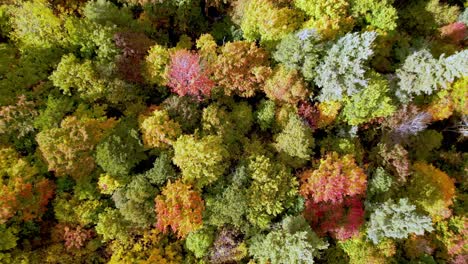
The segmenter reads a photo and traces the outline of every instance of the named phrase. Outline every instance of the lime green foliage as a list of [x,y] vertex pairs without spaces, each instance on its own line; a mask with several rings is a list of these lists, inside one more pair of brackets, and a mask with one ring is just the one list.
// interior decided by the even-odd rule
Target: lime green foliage
[[305,24],[305,28],[316,28],[324,38],[329,39],[336,37],[336,35],[344,33],[352,28],[354,21],[350,15],[349,2],[344,0],[294,0],[295,6],[304,11],[311,19]]
[[277,61],[281,63],[289,69],[293,69],[300,70],[306,80],[311,80],[316,76],[315,68],[319,63],[319,57],[322,52],[322,45],[318,44],[320,37],[315,29],[304,29],[293,34],[289,34],[283,38],[280,43],[276,46],[276,50],[273,54],[273,58]]
[[361,20],[364,25],[370,25],[371,28],[375,28],[380,29],[384,31],[389,31],[394,30],[397,26],[396,19],[397,21],[397,11],[392,5],[395,0],[385,0],[381,1],[375,0],[352,0],[351,3],[351,10],[352,14],[356,19]]
[[108,174],[102,174],[99,176],[98,185],[99,189],[102,194],[106,194],[111,195],[116,190],[124,186],[124,183],[117,177],[112,176]]
[[261,130],[264,131],[272,127],[273,124],[275,119],[275,104],[273,101],[269,100],[263,100],[258,104],[257,109],[254,113],[256,123],[259,125]]
[[212,35],[208,34],[203,34],[198,38],[196,42],[196,46],[198,50],[199,55],[209,64],[213,63],[216,59],[217,55],[217,45]]
[[243,15],[240,26],[244,34],[245,39],[251,41],[259,39],[264,42],[275,41],[279,40],[287,34],[292,32],[298,29],[302,21],[302,15],[296,10],[286,6],[276,5],[274,0],[249,0],[243,10]]
[[399,14],[400,20],[400,25],[412,33],[426,35],[431,34],[441,26],[455,22],[460,12],[458,6],[443,3],[439,0],[419,0],[415,1],[411,1]]
[[253,242],[249,248],[249,253],[262,264],[267,263],[275,264],[286,263],[295,263],[299,264],[314,263],[314,259],[320,256],[320,251],[325,249],[328,247],[328,243],[320,239],[312,230],[306,221],[302,216],[290,217],[284,218],[279,229],[272,231],[265,236],[258,237]]
[[144,69],[145,73],[144,75],[148,82],[152,84],[163,85],[167,84],[167,66],[170,61],[170,55],[169,50],[157,44],[150,48],[145,59]]
[[431,232],[433,230],[431,218],[427,216],[416,213],[416,206],[412,204],[405,197],[396,203],[394,201],[390,200],[375,206],[376,209],[372,212],[368,226],[367,231],[368,236],[374,244],[378,244],[382,239],[387,238],[400,239],[407,238],[409,234],[423,235],[425,231]]
[[266,94],[269,99],[287,103],[294,104],[301,100],[305,100],[309,94],[308,88],[298,71],[293,69],[289,70],[281,64],[280,66],[275,69],[272,76],[265,82],[264,90]]
[[45,0],[35,0],[31,2],[24,2],[19,6],[15,8],[11,11],[12,16],[11,18],[12,26],[14,30],[12,33],[12,37],[15,41],[19,42],[24,49],[31,47],[50,48],[58,46],[63,40],[64,36],[60,19],[54,15],[52,10],[49,5]]
[[468,89],[465,87],[468,87],[468,77],[464,76],[464,77],[453,83],[452,88],[451,96],[454,103],[454,106],[455,110],[463,115],[468,115]]
[[253,181],[248,190],[249,206],[247,218],[253,224],[261,228],[266,228],[273,218],[294,205],[298,191],[298,183],[287,167],[264,156],[254,156],[249,159],[248,167],[248,171]]
[[182,133],[180,126],[178,123],[170,119],[168,112],[165,110],[158,110],[156,109],[148,115],[141,115],[139,119],[140,119],[140,129],[142,133],[143,142],[146,147],[153,148],[167,148],[174,143],[174,142]]
[[409,198],[420,208],[427,212],[435,222],[448,217],[452,214],[449,208],[453,203],[453,199],[455,194],[455,187],[453,179],[448,176],[447,174],[431,165],[423,162],[416,162],[413,166],[414,173],[407,187],[407,193]]
[[399,79],[399,89],[397,94],[400,98],[402,100],[408,101],[412,95],[428,94],[429,95],[435,92],[441,87],[447,89],[449,83],[453,82],[457,78],[468,75],[468,51],[466,50],[461,51],[448,57],[442,55],[439,59],[435,59],[429,51],[425,50],[421,50],[412,54],[406,58],[402,67],[396,71],[396,73]]
[[348,124],[353,125],[359,125],[375,118],[386,117],[392,114],[396,109],[395,105],[390,95],[389,82],[377,74],[371,74],[371,76],[367,87],[345,100],[344,108],[341,113]]
[[96,148],[96,162],[108,173],[112,175],[120,175],[127,174],[137,163],[146,158],[142,144],[139,138],[138,131],[136,125],[132,125],[122,120],[121,123],[116,126],[109,136],[102,141]]
[[296,166],[300,166],[308,161],[312,153],[312,149],[314,145],[314,139],[312,135],[312,131],[299,117],[295,115],[291,115],[288,122],[284,128],[280,133],[275,136],[275,142],[274,146],[280,154],[280,159],[284,161],[289,164]]
[[176,180],[177,176],[176,172],[172,164],[170,154],[163,152],[154,162],[152,168],[144,173],[144,175],[150,182],[150,183],[158,186],[162,186],[169,180]]
[[395,253],[396,248],[394,242],[391,240],[385,240],[377,245],[372,244],[365,236],[361,235],[360,237],[350,239],[343,241],[339,241],[338,244],[339,248],[343,250],[349,258],[349,264],[376,263],[391,263],[392,257]]
[[99,73],[96,71],[95,66],[91,60],[87,60],[81,61],[72,54],[63,56],[57,68],[50,77],[54,85],[62,90],[65,95],[70,95],[76,91],[83,98],[91,100],[95,100],[103,96],[107,89],[105,81],[99,78]]
[[199,188],[206,186],[217,180],[225,171],[229,165],[228,159],[229,157],[229,153],[223,145],[220,137],[210,135],[199,139],[193,137],[193,136],[184,135],[179,137],[173,146],[174,148],[174,155],[173,162],[181,169],[184,182],[192,184]]
[[318,98],[321,102],[325,101],[340,100],[345,96],[350,96],[360,91],[368,85],[368,78],[364,75],[367,69],[366,62],[373,54],[372,45],[377,35],[376,33],[371,31],[362,33],[349,33],[337,40],[335,44],[328,50],[326,55],[316,70],[318,72],[314,80],[317,85],[322,88],[321,92]]
[[98,216],[104,209],[107,205],[105,202],[94,199],[80,199],[76,195],[72,197],[69,193],[64,193],[57,197],[56,197],[53,203],[55,216],[59,222],[64,223],[69,223],[85,225],[89,225],[97,222]]
[[142,175],[137,175],[132,177],[132,180],[125,186],[119,189],[114,192],[112,198],[114,201],[116,206],[120,211],[125,220],[129,221],[134,224],[143,227],[148,227],[156,222],[156,217],[154,211],[154,199],[157,193],[157,189],[151,185],[147,179]]
[[129,232],[130,223],[125,220],[119,212],[118,210],[110,208],[106,208],[104,212],[100,213],[99,216],[96,227],[96,232],[102,236],[104,242],[109,241],[116,239],[124,243],[130,239]]
[[129,26],[133,21],[133,15],[128,7],[125,6],[121,8],[119,8],[111,2],[106,0],[94,0],[86,3],[83,9],[83,13],[85,17],[91,21],[95,22],[102,25],[109,25],[114,24],[120,26]]
[[201,258],[207,255],[209,249],[213,243],[214,239],[214,237],[213,230],[211,230],[207,228],[203,228],[196,231],[192,232],[187,236],[185,244],[188,250],[189,250],[194,253],[194,254],[197,258]]

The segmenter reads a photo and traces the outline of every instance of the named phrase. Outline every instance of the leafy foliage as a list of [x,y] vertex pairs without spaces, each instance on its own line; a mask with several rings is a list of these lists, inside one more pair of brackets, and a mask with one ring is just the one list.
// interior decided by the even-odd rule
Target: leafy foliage
[[262,263],[314,263],[314,259],[320,256],[319,251],[328,248],[328,243],[322,240],[312,231],[303,217],[299,216],[297,217],[287,217],[281,222],[281,226],[277,230],[273,230],[264,237],[258,238],[249,248],[250,255],[251,254]]
[[193,54],[186,50],[179,50],[171,54],[171,60],[169,65],[168,76],[169,81],[167,85],[173,89],[171,90],[181,96],[187,95],[196,97],[201,100],[202,96],[208,97],[215,84],[209,78],[210,72],[198,54]]
[[224,90],[227,95],[237,94],[243,97],[252,97],[271,73],[271,69],[267,65],[268,60],[266,51],[261,48],[258,48],[255,43],[251,43],[243,41],[228,43],[221,48],[221,53],[213,66],[215,79],[220,86],[224,87]]
[[155,110],[149,113],[149,115],[141,115],[139,119],[140,119],[140,129],[142,133],[143,141],[144,145],[151,148],[166,148],[174,143],[174,142],[182,133],[180,126],[177,122],[171,120],[167,111],[155,109]]
[[294,205],[295,198],[297,194],[297,189],[298,184],[295,178],[292,176],[287,167],[280,163],[276,163],[267,157],[263,156],[254,156],[249,159],[248,171],[253,181],[247,191],[249,201],[249,205],[247,217],[251,223],[261,228],[265,228],[273,218]]
[[186,237],[189,233],[198,230],[202,225],[202,214],[205,208],[204,202],[198,192],[193,190],[190,185],[185,184],[180,181],[173,183],[169,182],[163,190],[161,194],[156,197],[156,213],[158,218],[157,223],[157,228],[165,232],[171,227],[171,230],[176,233],[178,237]]
[[428,50],[421,50],[407,57],[401,69],[398,69],[396,73],[399,79],[399,88],[401,91],[399,95],[403,100],[407,100],[407,96],[425,94],[431,94],[439,89],[439,87],[447,88],[447,84],[453,82],[455,79],[468,74],[466,70],[468,67],[467,63],[468,59],[468,51],[463,51],[447,57],[441,56],[438,60],[434,58]]
[[214,136],[207,136],[200,139],[197,139],[192,136],[182,135],[174,144],[174,155],[173,162],[181,169],[184,182],[192,184],[199,188],[206,186],[217,180],[224,172],[227,168],[228,164],[229,153],[222,144],[221,138]]
[[365,63],[373,54],[371,47],[376,37],[376,32],[365,32],[361,34],[357,33],[348,33],[337,41],[327,52],[323,60],[316,69],[318,75],[314,78],[314,82],[322,89],[318,100],[323,101],[341,100],[345,96],[350,96],[358,92],[368,85],[368,80],[365,76],[366,68]]
[[414,233],[421,236],[426,231],[431,232],[433,229],[431,220],[428,216],[421,215],[416,212],[416,206],[408,202],[408,199],[402,198],[397,203],[391,200],[386,201],[382,204],[379,204],[371,215],[369,225],[367,231],[368,236],[375,245],[385,238],[396,238],[398,239],[407,238],[409,234]]
[[304,171],[301,175],[301,194],[317,203],[322,202],[341,202],[347,196],[352,196],[362,194],[366,191],[366,175],[362,169],[356,165],[354,158],[350,155],[346,155],[341,157],[335,152],[327,154],[322,160],[321,158],[319,166],[316,170],[310,170]]

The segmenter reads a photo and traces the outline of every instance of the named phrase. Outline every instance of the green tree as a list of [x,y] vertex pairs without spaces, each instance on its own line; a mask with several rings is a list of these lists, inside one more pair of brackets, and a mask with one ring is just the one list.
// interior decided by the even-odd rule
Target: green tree
[[182,171],[183,181],[187,183],[192,184],[198,188],[201,188],[212,183],[224,174],[229,165],[229,153],[223,145],[221,138],[216,136],[208,136],[198,139],[193,136],[183,135],[178,138],[174,145],[174,156],[173,161]]
[[414,233],[418,235],[423,235],[425,231],[431,232],[433,229],[430,217],[416,213],[416,206],[412,204],[405,197],[397,202],[389,200],[381,204],[377,205],[371,215],[367,230],[367,234],[368,236],[374,244],[378,244],[382,239],[387,238],[401,239],[409,237],[407,235]]
[[312,230],[304,218],[301,216],[292,217],[291,216],[283,219],[280,226],[277,230],[272,231],[265,236],[257,237],[252,243],[249,248],[249,253],[262,264],[267,263],[275,264],[286,263],[314,263],[314,259],[320,257],[320,251],[329,247],[328,243],[320,239]]
[[314,82],[322,89],[318,98],[321,102],[325,101],[342,100],[345,95],[350,96],[358,92],[368,86],[368,80],[365,75],[367,68],[365,64],[369,58],[373,55],[372,44],[377,35],[375,32],[366,32],[362,33],[349,33],[337,40],[335,44],[328,50],[323,60],[316,69],[318,75],[314,78]]

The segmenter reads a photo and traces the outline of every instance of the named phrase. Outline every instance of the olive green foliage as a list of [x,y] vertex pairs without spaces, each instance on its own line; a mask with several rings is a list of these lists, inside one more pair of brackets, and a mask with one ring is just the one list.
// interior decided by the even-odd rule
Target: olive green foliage
[[419,133],[411,138],[409,145],[411,146],[412,154],[416,160],[426,160],[430,158],[432,153],[431,152],[436,150],[441,147],[443,138],[442,134],[434,130],[429,129]]
[[377,35],[376,33],[371,31],[362,33],[349,33],[339,39],[327,52],[323,60],[316,69],[318,75],[314,78],[314,82],[322,89],[318,98],[321,102],[325,101],[340,100],[345,96],[350,96],[358,92],[368,86],[368,78],[364,77],[367,69],[366,62],[373,54],[372,45]]
[[438,29],[441,26],[455,22],[460,12],[458,7],[456,6],[443,3],[439,0],[432,0],[428,1],[424,0],[410,1],[399,14],[400,22],[401,27],[406,28],[409,32],[413,32],[416,34],[427,35],[432,33]]
[[188,183],[193,184],[197,187],[201,188],[214,182],[224,173],[228,166],[229,153],[223,145],[220,137],[210,135],[199,139],[193,137],[193,136],[184,135],[179,137],[173,146],[174,148],[174,156],[173,161],[182,171],[183,180]]
[[138,130],[136,128],[136,124],[130,124],[124,120],[116,126],[109,136],[102,141],[96,148],[96,162],[108,173],[112,175],[121,175],[129,173],[132,168],[142,160],[146,158],[143,146],[139,138]]
[[66,114],[72,112],[73,108],[73,100],[67,96],[55,96],[51,95],[47,98],[46,107],[43,109],[39,110],[39,116],[35,119],[34,124],[35,127],[41,130],[45,130],[59,127],[60,121],[64,118]]
[[395,184],[395,181],[389,173],[385,171],[382,167],[377,167],[374,171],[371,179],[368,184],[367,195],[369,200],[381,200],[386,197],[388,193]]
[[431,218],[427,216],[416,213],[416,206],[410,203],[406,197],[396,202],[389,200],[382,204],[377,205],[375,210],[372,212],[367,230],[367,234],[368,236],[374,244],[378,244],[383,238],[393,238],[400,239],[407,238],[409,234],[423,235],[425,231],[431,232],[433,230]]
[[170,118],[178,123],[181,127],[183,132],[193,132],[196,127],[200,124],[201,114],[200,107],[194,99],[186,96],[182,97],[176,96],[171,96],[162,103],[162,107],[168,112]]
[[390,94],[389,82],[377,74],[372,74],[367,87],[345,100],[345,104],[341,113],[348,124],[353,125],[358,125],[376,118],[389,116],[397,109]]
[[295,199],[298,193],[298,183],[296,179],[284,164],[273,161],[264,155],[250,157],[248,165],[248,172],[253,180],[247,191],[249,202],[249,207],[247,217],[251,223],[261,228],[266,228],[273,218],[294,205]]
[[86,3],[83,9],[83,13],[85,17],[91,21],[95,22],[99,24],[104,25],[112,24],[120,26],[129,26],[133,21],[133,15],[128,7],[125,6],[121,8],[119,8],[111,2],[106,0],[94,0]]
[[253,255],[260,263],[270,263],[274,264],[285,263],[315,263],[314,258],[318,258],[320,255],[320,251],[325,249],[328,247],[328,243],[319,238],[312,230],[306,221],[302,216],[292,217],[290,216],[283,219],[279,228],[270,232],[265,236],[258,237],[254,240],[249,248],[249,253]]
[[143,141],[144,145],[150,148],[167,148],[180,136],[182,132],[179,124],[170,119],[168,112],[164,110],[158,110],[156,109],[148,115],[142,115],[140,118],[140,129],[142,133]]
[[319,43],[321,39],[319,34],[314,29],[302,29],[304,30],[289,34],[283,38],[280,43],[276,46],[276,50],[273,54],[273,58],[287,67],[287,68],[292,69],[300,70],[306,80],[311,81],[316,75],[315,69],[319,63],[319,59],[323,52],[323,45]]
[[150,182],[152,184],[159,186],[163,186],[169,180],[173,180],[177,179],[178,175],[177,175],[173,165],[172,166],[171,158],[169,154],[164,152],[157,157],[153,164],[152,168],[144,173],[144,175]]
[[138,226],[147,227],[156,222],[156,217],[154,211],[154,205],[155,207],[154,199],[157,193],[157,189],[153,186],[150,183],[143,175],[137,175],[132,177],[131,181],[126,186],[116,190],[112,196],[116,206],[118,208],[124,219]]
[[285,162],[294,166],[300,166],[309,160],[314,144],[314,139],[312,135],[312,131],[299,117],[295,115],[291,115],[288,122],[284,128],[280,133],[275,136],[275,142],[274,146],[280,154],[280,159],[284,160]]
[[273,124],[275,119],[275,104],[273,101],[269,100],[262,100],[258,105],[256,110],[254,113],[255,120],[258,125],[259,125],[261,130],[264,131],[272,127]]
[[8,227],[2,223],[0,226],[0,234],[2,238],[0,241],[0,251],[5,251],[13,248],[16,247],[18,238],[16,235],[17,231],[17,230],[14,229],[16,228]]
[[156,44],[148,50],[148,54],[145,59],[144,67],[146,75],[144,75],[147,81],[152,84],[165,85],[167,81],[166,77],[167,71],[167,66],[170,61],[170,54],[168,50],[160,45]]
[[220,192],[210,195],[205,198],[206,202],[206,218],[208,224],[221,227],[227,224],[235,227],[239,229],[248,229],[249,223],[246,218],[247,213],[249,208],[247,191],[246,186],[250,178],[246,166],[240,165],[242,166],[237,167],[233,174],[229,176],[229,184]]

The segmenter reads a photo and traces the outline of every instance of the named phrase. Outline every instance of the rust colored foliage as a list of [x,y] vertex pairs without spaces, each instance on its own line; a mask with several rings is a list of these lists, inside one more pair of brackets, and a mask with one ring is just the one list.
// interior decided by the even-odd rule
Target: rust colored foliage
[[365,193],[367,180],[364,170],[356,165],[354,158],[350,155],[346,155],[341,158],[335,151],[326,155],[326,157],[321,159],[318,169],[304,171],[301,176],[301,184],[300,191],[302,195],[316,203],[324,202],[341,203],[346,196],[353,196]]
[[65,242],[65,247],[69,250],[76,248],[74,249],[79,249],[83,247],[87,241],[91,239],[94,235],[94,234],[93,230],[87,230],[80,226],[76,226],[76,228],[68,227],[70,226],[66,226],[65,225],[64,230],[63,238]]
[[315,106],[305,101],[301,101],[300,103],[299,101],[298,112],[299,116],[306,121],[306,122],[312,129],[316,129],[318,128],[318,124],[320,117],[320,113],[319,109]]
[[456,44],[457,44],[463,41],[468,35],[467,26],[462,22],[455,22],[453,23],[445,26],[440,29],[442,37]]
[[149,49],[154,43],[152,40],[147,37],[144,33],[126,32],[119,32],[114,35],[114,39],[116,46],[122,50],[122,52],[117,61],[118,70],[123,77],[130,82],[143,83],[144,79],[141,73],[142,71],[142,63]]
[[210,69],[201,59],[198,54],[185,50],[178,50],[171,55],[168,76],[169,81],[167,85],[172,89],[172,91],[180,96],[186,96],[186,95],[195,97],[200,100],[204,97],[210,96],[211,91],[215,84],[212,80],[209,79],[210,73]]
[[393,145],[387,144],[379,144],[378,149],[380,157],[381,155],[383,165],[391,171],[396,175],[399,182],[405,182],[411,173],[411,166],[408,152],[402,145],[398,144]]
[[202,226],[202,214],[205,208],[205,206],[200,194],[196,191],[192,190],[192,186],[183,183],[179,180],[174,183],[169,182],[162,191],[162,194],[157,196],[156,200],[157,228],[166,233],[171,226],[172,231],[180,238],[186,237],[189,233],[198,229]]
[[0,149],[0,175],[3,179],[0,182],[0,224],[4,223],[13,217],[17,216],[19,221],[29,221],[40,218],[46,210],[49,201],[54,194],[55,186],[53,182],[38,175],[38,169],[30,165],[23,159],[12,149],[8,148]]
[[320,236],[324,236],[328,233],[333,237],[339,240],[346,240],[359,234],[359,229],[364,222],[364,211],[363,204],[360,197],[346,197],[342,202],[334,203],[327,202],[315,203],[311,200],[307,200],[305,206],[304,217],[308,220],[312,227]]
[[302,78],[300,73],[296,70],[289,70],[283,66],[279,66],[274,72],[272,76],[265,82],[264,91],[266,93],[267,97],[273,100],[287,103],[294,104],[301,100],[305,100],[309,94],[306,84]]
[[228,95],[236,94],[243,97],[252,97],[262,84],[271,75],[271,70],[268,66],[268,55],[264,49],[258,47],[252,42],[239,41],[235,42],[227,43],[221,48],[221,53],[218,57],[214,65],[214,76],[219,85],[224,87],[225,93]]

